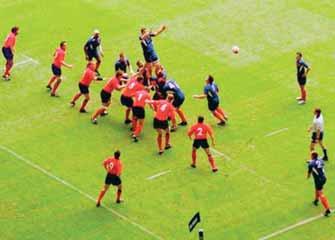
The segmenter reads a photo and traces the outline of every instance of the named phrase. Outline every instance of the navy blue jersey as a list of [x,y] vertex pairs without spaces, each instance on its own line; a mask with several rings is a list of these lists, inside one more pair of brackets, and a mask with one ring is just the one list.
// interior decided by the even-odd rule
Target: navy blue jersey
[[143,52],[146,56],[146,54],[151,54],[155,52],[154,49],[154,47],[152,37],[155,36],[153,33],[149,33],[149,35],[145,38],[139,37],[143,51]]
[[204,88],[204,93],[207,97],[207,100],[211,102],[218,102],[219,100],[218,92],[219,90],[216,84],[214,83],[210,84],[209,82]]
[[97,52],[97,50],[101,43],[101,39],[98,37],[92,36],[92,38],[91,36],[87,42],[86,41],[85,48],[88,52],[93,53]]
[[305,61],[301,59],[297,61],[296,62],[297,72],[297,76],[298,78],[302,78],[305,74],[307,68],[308,70],[309,66],[304,62]]
[[308,165],[308,173],[312,173],[314,180],[319,181],[317,180],[322,180],[326,178],[324,168],[324,161],[321,159],[318,159],[314,160],[310,160],[309,164]]
[[128,59],[126,59],[123,61],[119,59],[119,61],[118,59],[115,63],[115,71],[121,70],[122,71],[125,73],[127,72],[127,68],[130,64]]
[[177,82],[173,80],[170,80],[166,81],[166,82],[162,88],[163,92],[169,92],[167,91],[173,92],[174,96],[179,99],[184,98],[184,94],[177,83],[175,83]]

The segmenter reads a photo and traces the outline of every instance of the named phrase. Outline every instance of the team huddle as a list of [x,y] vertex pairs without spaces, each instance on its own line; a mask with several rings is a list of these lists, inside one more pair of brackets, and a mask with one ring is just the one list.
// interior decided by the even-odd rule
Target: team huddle
[[[113,91],[121,91],[120,102],[124,109],[124,123],[130,125],[132,141],[138,142],[144,129],[144,123],[146,115],[146,107],[154,111],[153,126],[157,133],[157,146],[159,155],[172,148],[171,139],[171,132],[175,132],[177,128],[188,125],[187,117],[182,107],[186,98],[182,89],[175,80],[169,77],[165,68],[160,62],[153,44],[153,39],[167,29],[164,25],[155,31],[144,28],[140,29],[139,41],[142,48],[144,61],[139,60],[135,63],[137,68],[134,72],[130,61],[122,51],[115,65],[115,74],[105,82],[100,92],[101,106],[93,112],[90,118],[91,123],[97,125],[99,118],[108,115]],[[100,69],[104,55],[100,31],[94,30],[93,34],[84,45],[83,50],[87,64],[78,83],[78,91],[73,96],[70,102],[71,107],[75,107],[80,98],[84,97],[79,108],[79,113],[87,113],[87,106],[91,98],[90,87],[93,81],[104,81]],[[313,124],[310,130],[312,134],[312,140],[310,148],[311,154],[311,159],[308,163],[308,177],[313,174],[315,185],[315,198],[313,202],[316,206],[320,200],[326,210],[324,216],[328,216],[331,212],[327,198],[323,195],[322,190],[326,180],[324,172],[324,161],[328,160],[327,151],[322,141],[324,133],[323,118],[320,109],[315,109]],[[206,152],[212,172],[217,172],[218,168],[211,153],[208,138],[210,138],[213,146],[215,142],[214,135],[212,128],[204,122],[204,117],[198,116],[197,123],[189,128],[188,137],[193,140],[190,167],[197,168],[197,150],[201,147]],[[118,149],[112,157],[108,158],[102,163],[107,172],[105,184],[98,197],[96,207],[100,206],[103,197],[111,185],[117,186],[116,202],[121,203],[122,184],[121,177],[122,170],[121,153]],[[225,111],[220,107],[219,88],[216,84],[212,75],[206,77],[203,94],[193,95],[193,99],[207,99],[209,110],[218,121],[219,126],[227,125],[228,117]],[[46,86],[52,97],[57,97],[63,79],[62,74],[63,67],[72,68],[72,64],[65,62],[67,51],[67,42],[63,40],[55,51],[51,67],[52,75]],[[3,80],[10,80],[14,57],[16,40],[19,31],[19,27],[13,27],[4,42],[2,51],[6,61],[5,70],[3,76]],[[310,68],[302,59],[302,53],[298,52],[296,56],[297,78],[301,93],[297,99],[299,104],[305,104],[307,97],[305,86]],[[317,143],[321,146],[324,155],[321,160],[314,148]],[[177,115],[181,122],[177,124]]]

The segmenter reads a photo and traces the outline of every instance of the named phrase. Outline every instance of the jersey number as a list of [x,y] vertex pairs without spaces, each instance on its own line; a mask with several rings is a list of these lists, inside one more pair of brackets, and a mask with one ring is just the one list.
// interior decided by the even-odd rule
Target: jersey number
[[196,129],[197,133],[198,136],[202,136],[203,134],[203,128],[198,128]]
[[161,111],[164,112],[165,112],[168,106],[167,104],[163,104],[160,108]]

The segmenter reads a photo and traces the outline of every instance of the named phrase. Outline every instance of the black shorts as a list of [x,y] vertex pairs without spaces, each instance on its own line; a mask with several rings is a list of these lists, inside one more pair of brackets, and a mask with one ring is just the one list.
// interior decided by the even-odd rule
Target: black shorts
[[179,108],[183,103],[185,99],[184,97],[175,97],[173,103],[172,101],[172,105],[176,108]]
[[305,77],[299,77],[297,78],[299,85],[304,86],[306,84],[307,80],[307,78]]
[[121,184],[122,182],[120,177],[115,175],[113,175],[109,173],[107,173],[105,180],[105,184],[108,185],[112,184],[113,186],[117,186]]
[[145,109],[141,107],[133,107],[132,110],[133,116],[137,118],[138,119],[144,119],[145,117]]
[[323,139],[323,134],[324,136],[323,132],[320,132],[319,138],[317,140],[317,133],[315,132],[313,132],[311,137],[311,141],[312,143],[316,143],[318,141],[322,141]]
[[208,108],[210,111],[214,111],[218,108],[219,104],[219,101],[208,101]]
[[4,56],[6,60],[13,60],[14,56],[12,51],[11,48],[7,48],[3,47],[2,50],[3,56]]
[[89,87],[84,85],[80,83],[79,84],[80,93],[84,94],[88,94],[89,92]]
[[195,139],[193,143],[193,147],[197,149],[200,147],[203,147],[201,148],[205,149],[209,148],[209,145],[207,139],[198,139],[200,140]]
[[154,117],[153,125],[154,129],[162,129],[166,130],[169,127],[168,120],[166,120],[162,121],[155,118]]
[[93,58],[97,60],[101,60],[100,53],[99,55],[98,51],[93,51],[91,52],[89,51],[87,52],[88,60],[91,61],[93,60]]
[[122,105],[127,107],[130,108],[131,108],[133,104],[133,100],[132,97],[128,97],[121,95],[121,96],[120,100]]
[[151,52],[147,53],[144,53],[144,57],[146,62],[149,63],[153,63],[159,60],[158,56],[157,55],[155,52]]
[[103,90],[101,90],[100,95],[101,98],[101,102],[106,104],[110,102],[111,98],[111,93],[109,93]]
[[52,64],[51,69],[52,69],[52,73],[56,76],[58,77],[61,76],[62,72],[61,73],[61,68],[57,67],[56,65]]
[[327,180],[326,178],[321,178],[323,179],[314,179],[315,187],[316,190],[321,191]]

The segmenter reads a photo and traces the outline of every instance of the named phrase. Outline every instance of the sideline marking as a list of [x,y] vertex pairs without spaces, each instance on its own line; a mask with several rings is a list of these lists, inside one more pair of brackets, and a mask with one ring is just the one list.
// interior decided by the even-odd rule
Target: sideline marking
[[22,54],[22,56],[26,59],[24,60],[23,60],[17,63],[15,63],[13,67],[16,67],[24,65],[29,63],[33,63],[37,65],[40,63],[36,60],[26,55]]
[[147,180],[152,180],[159,177],[169,173],[172,171],[170,170],[166,170],[168,171],[164,171],[149,177],[147,177]]
[[284,129],[280,129],[269,133],[265,135],[265,137],[269,137],[277,134],[285,131],[288,131],[288,128],[282,128]]
[[231,160],[232,160],[230,157],[222,152],[219,151],[213,148],[211,148],[209,149],[213,152],[211,153],[215,153],[218,157],[219,156],[223,157],[230,161]]
[[[29,160],[18,154],[12,150],[4,146],[0,145],[0,149],[14,156],[15,157],[19,160],[25,163],[31,167],[39,171],[50,178],[60,183],[78,193],[95,203],[96,202],[95,198],[66,181],[59,177],[46,170],[40,166]],[[156,239],[163,239],[163,238],[157,235],[143,226],[133,221],[127,217],[119,213],[113,209],[108,207],[104,205],[100,205],[104,208],[118,217],[127,222],[131,224],[141,230],[145,233],[155,238]]]

